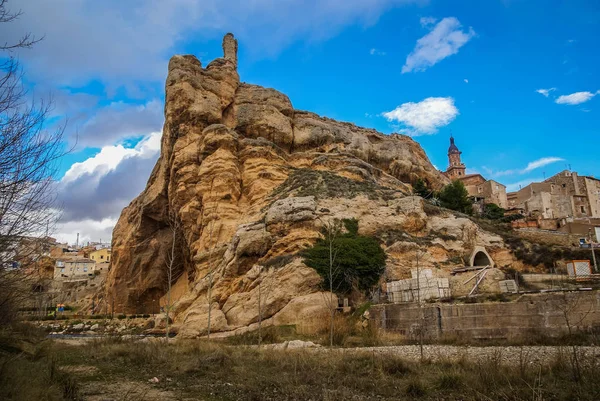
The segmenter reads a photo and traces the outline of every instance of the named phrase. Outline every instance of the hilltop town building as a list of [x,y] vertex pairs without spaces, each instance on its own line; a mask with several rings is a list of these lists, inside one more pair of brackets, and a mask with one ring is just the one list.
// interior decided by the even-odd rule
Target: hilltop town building
[[580,176],[575,172],[565,170],[547,179],[543,182],[533,183],[515,192],[508,194],[510,208],[522,209],[525,215],[529,217],[540,217],[545,219],[582,218],[600,218],[600,180],[593,177]]
[[58,280],[81,279],[94,274],[94,269],[95,263],[92,259],[77,257],[71,258],[60,258],[56,260],[54,275],[54,279]]
[[533,183],[517,191],[508,194],[508,199],[510,211],[517,211],[526,216],[529,222],[534,222],[537,227],[547,229],[579,234],[586,236],[595,231],[596,227],[600,226],[600,180],[587,176],[580,176],[575,172],[565,170],[541,182]]
[[485,179],[481,174],[466,174],[466,166],[461,160],[461,152],[456,145],[453,136],[450,136],[450,146],[448,150],[448,155],[449,165],[447,169],[443,174],[452,180],[460,180],[465,186],[470,196],[474,198],[475,202],[479,204],[495,204],[503,208],[507,208],[508,204],[506,191],[506,187],[497,181]]
[[89,258],[93,260],[97,263],[106,262],[110,262],[111,253],[111,249],[105,248],[103,248],[98,250],[90,252],[89,254]]

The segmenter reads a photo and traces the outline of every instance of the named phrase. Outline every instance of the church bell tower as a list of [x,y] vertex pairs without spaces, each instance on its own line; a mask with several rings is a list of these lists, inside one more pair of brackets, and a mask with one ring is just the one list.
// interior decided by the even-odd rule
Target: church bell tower
[[466,167],[461,161],[461,155],[462,153],[455,144],[455,142],[453,137],[451,133],[450,140],[450,146],[448,150],[448,155],[449,165],[446,171],[445,175],[451,179],[454,180],[465,176]]

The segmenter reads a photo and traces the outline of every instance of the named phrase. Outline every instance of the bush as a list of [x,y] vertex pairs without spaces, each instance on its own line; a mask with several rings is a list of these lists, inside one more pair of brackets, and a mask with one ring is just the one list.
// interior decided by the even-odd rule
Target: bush
[[473,210],[472,203],[469,199],[468,192],[462,182],[458,180],[456,180],[444,187],[439,194],[439,199],[443,207],[463,213],[471,215]]
[[482,217],[493,220],[502,220],[504,216],[505,211],[506,210],[502,208],[495,204],[485,204],[483,208],[483,213]]
[[[323,278],[323,289],[330,289],[330,273],[333,278],[331,286],[335,292],[343,294],[349,293],[354,287],[364,292],[373,287],[379,280],[385,268],[385,260],[386,256],[378,241],[372,237],[358,235],[358,221],[354,219],[345,219],[341,221],[336,221],[322,231],[322,237],[318,239],[314,246],[302,252],[306,265],[315,269]],[[332,266],[330,266],[330,250],[336,255]],[[347,231],[342,233],[342,223]],[[328,239],[331,238],[331,248]]]
[[127,316],[125,314],[121,314],[116,317],[120,320],[126,319]]
[[413,194],[420,196],[425,199],[429,199],[433,197],[434,193],[434,191],[430,189],[428,183],[424,180],[422,178],[418,178],[414,185],[413,186]]

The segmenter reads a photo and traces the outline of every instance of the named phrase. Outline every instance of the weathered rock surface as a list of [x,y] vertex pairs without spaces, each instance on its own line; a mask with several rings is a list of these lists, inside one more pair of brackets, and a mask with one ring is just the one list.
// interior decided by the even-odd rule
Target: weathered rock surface
[[408,196],[411,183],[421,177],[437,188],[448,182],[432,165],[420,145],[406,135],[387,135],[349,123],[335,121],[309,112],[294,110],[288,97],[272,89],[241,83],[237,71],[237,43],[232,35],[226,35],[223,45],[225,56],[210,62],[205,69],[195,56],[175,56],[170,60],[166,88],[165,119],[160,156],[144,190],[122,213],[113,233],[112,266],[107,281],[105,297],[115,311],[131,313],[137,310],[157,310],[159,301],[166,293],[166,261],[175,240],[175,281],[182,290],[174,299],[174,323],[182,336],[201,336],[207,333],[209,306],[212,332],[240,332],[256,326],[260,320],[265,324],[309,324],[323,319],[328,295],[320,292],[320,277],[297,257],[298,252],[314,242],[324,221],[334,218],[359,218],[361,232],[381,237],[387,253],[389,277],[406,277],[410,270],[414,248],[424,251],[423,264],[442,269],[461,263],[452,261],[464,256],[464,247],[479,244],[501,247],[501,240],[481,230],[469,220],[445,213],[432,217],[424,212],[422,198]]

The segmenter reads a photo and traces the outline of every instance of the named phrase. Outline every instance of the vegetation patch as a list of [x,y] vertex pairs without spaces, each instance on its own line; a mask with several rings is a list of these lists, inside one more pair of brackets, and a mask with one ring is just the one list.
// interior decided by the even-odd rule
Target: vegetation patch
[[345,294],[355,289],[365,292],[376,285],[384,271],[386,255],[376,238],[358,234],[358,221],[354,219],[345,219],[341,221],[335,221],[330,225],[323,227],[322,235],[312,247],[307,249],[302,252],[305,264],[315,269],[323,278],[323,288],[341,294]]
[[287,254],[285,255],[281,255],[270,258],[262,262],[261,265],[265,267],[266,268],[281,268],[292,262],[296,255],[291,254]]
[[354,198],[360,195],[366,196],[371,200],[385,199],[386,200],[392,199],[398,191],[383,187],[371,181],[360,181],[354,180],[326,171],[293,168],[288,177],[283,183],[274,190],[271,196],[274,199],[279,199],[290,196],[314,196],[321,199],[342,197],[347,198]]

